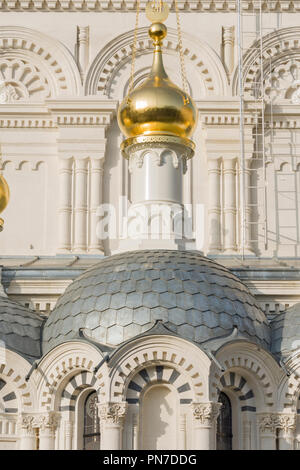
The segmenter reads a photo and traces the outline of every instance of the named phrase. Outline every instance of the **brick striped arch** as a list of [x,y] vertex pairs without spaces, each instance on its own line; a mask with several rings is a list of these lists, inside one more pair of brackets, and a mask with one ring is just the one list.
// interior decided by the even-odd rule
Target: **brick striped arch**
[[75,406],[77,398],[81,391],[83,391],[85,388],[94,387],[97,379],[93,373],[89,371],[82,371],[71,378],[63,390],[61,395],[61,399],[59,409],[59,411],[75,411]]
[[256,412],[255,400],[255,396],[253,391],[249,385],[244,377],[235,372],[228,371],[220,377],[220,382],[218,388],[220,392],[224,391],[226,394],[226,389],[229,389],[236,393],[241,403],[241,411],[243,412],[247,411],[250,412]]
[[187,380],[186,376],[171,366],[158,365],[154,366],[151,366],[141,369],[133,378],[128,385],[126,397],[127,404],[138,404],[140,401],[140,396],[144,389],[146,387],[152,384],[170,384],[177,389],[180,399],[180,404],[188,404],[192,402],[192,392],[190,383]]
[[9,413],[17,413],[18,411],[17,397],[14,391],[11,390],[11,388],[8,383],[4,380],[0,378],[0,412]]

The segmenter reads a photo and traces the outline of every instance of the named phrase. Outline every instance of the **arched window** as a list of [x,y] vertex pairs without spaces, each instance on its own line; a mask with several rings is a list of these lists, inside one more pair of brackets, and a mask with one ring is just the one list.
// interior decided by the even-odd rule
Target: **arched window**
[[217,450],[232,450],[232,411],[230,399],[228,397],[225,393],[221,392],[219,398],[219,403],[222,403],[222,405],[218,419],[217,424]]
[[84,419],[83,442],[83,450],[100,450],[100,421],[98,416],[97,401],[97,395],[94,391],[88,395],[85,401],[84,408]]

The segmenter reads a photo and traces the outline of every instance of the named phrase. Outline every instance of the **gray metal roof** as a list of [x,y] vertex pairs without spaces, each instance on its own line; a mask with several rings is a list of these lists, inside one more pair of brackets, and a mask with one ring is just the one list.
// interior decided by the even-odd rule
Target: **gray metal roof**
[[41,327],[43,320],[38,314],[9,299],[5,296],[0,296],[0,336],[1,346],[4,346],[8,349],[16,352],[31,362],[41,357],[41,343],[40,339],[41,335]]
[[300,303],[298,303],[293,306],[289,308],[285,311],[279,314],[273,319],[271,324],[272,332],[272,347],[271,349],[273,353],[278,354],[282,356],[287,356],[295,350],[300,348]]
[[157,320],[162,320],[168,328],[184,338],[200,343],[212,338],[231,333],[234,325],[251,340],[267,348],[270,343],[270,334],[268,321],[245,285],[226,268],[194,251],[146,250],[119,254],[104,259],[74,281],[60,298],[45,325],[43,333],[43,352],[45,353],[57,345],[77,337],[79,328],[86,328],[95,340],[110,346],[116,346],[150,329]]

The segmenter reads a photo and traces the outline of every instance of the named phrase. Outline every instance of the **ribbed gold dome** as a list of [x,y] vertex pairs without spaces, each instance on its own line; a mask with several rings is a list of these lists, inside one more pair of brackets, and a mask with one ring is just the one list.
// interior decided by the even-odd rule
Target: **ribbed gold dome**
[[0,174],[0,213],[2,213],[6,207],[9,201],[9,196],[10,192],[9,191],[9,187],[3,175]]
[[197,120],[197,110],[190,96],[170,81],[165,71],[162,58],[161,45],[163,40],[167,33],[167,27],[162,23],[153,23],[149,29],[149,34],[154,43],[154,55],[152,69],[150,75],[140,86],[135,89],[124,99],[119,108],[118,115],[118,120],[119,126],[123,134],[129,138],[144,135],[156,135],[161,134],[187,138],[191,136],[195,128]]

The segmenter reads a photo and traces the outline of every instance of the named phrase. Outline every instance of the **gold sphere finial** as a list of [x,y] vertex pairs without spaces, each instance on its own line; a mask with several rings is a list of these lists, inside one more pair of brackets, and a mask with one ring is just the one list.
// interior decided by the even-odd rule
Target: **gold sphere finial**
[[150,27],[148,32],[155,45],[160,44],[166,36],[167,34],[167,30],[166,26],[162,23],[152,23],[152,25]]

